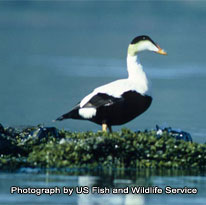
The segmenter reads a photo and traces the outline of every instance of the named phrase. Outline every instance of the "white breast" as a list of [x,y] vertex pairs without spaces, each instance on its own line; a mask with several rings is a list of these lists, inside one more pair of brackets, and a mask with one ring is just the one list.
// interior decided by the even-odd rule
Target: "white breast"
[[143,95],[147,95],[151,96],[151,84],[142,68],[141,63],[140,65],[137,61],[137,56],[129,56],[128,54],[127,60],[128,78],[126,79],[121,79],[110,83],[99,87],[95,89],[95,90],[84,98],[83,99],[80,103],[80,107],[82,107],[94,96],[99,93],[103,93],[119,98],[124,93],[128,91],[135,91]]

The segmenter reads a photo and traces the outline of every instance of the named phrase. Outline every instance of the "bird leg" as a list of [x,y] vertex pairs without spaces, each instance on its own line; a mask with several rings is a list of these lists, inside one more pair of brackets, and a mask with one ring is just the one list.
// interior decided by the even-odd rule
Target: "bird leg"
[[112,133],[112,127],[110,126],[108,126],[109,132]]
[[103,132],[107,132],[107,128],[108,128],[110,133],[112,133],[112,127],[107,125],[108,124],[104,123],[102,125],[102,130]]
[[108,124],[104,123],[102,125],[102,130],[103,132],[107,132],[107,125]]

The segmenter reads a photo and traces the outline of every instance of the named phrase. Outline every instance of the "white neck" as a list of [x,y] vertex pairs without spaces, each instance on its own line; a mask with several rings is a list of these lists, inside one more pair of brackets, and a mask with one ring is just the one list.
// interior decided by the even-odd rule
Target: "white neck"
[[129,53],[127,56],[127,64],[128,76],[128,80],[132,81],[134,83],[141,94],[147,93],[149,92],[150,84],[145,72],[144,71],[141,64],[138,62],[138,58],[137,55],[133,56],[132,57]]

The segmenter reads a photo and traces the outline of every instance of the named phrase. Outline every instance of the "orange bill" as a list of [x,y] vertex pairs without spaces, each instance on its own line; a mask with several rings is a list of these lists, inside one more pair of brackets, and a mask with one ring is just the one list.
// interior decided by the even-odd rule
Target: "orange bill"
[[157,46],[159,50],[155,52],[163,55],[167,55],[167,53],[161,48],[159,47],[161,46]]

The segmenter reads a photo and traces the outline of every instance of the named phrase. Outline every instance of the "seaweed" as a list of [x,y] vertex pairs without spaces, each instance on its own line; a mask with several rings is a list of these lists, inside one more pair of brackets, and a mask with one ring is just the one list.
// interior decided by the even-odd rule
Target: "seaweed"
[[[161,133],[154,130],[148,131],[142,131],[134,132],[128,129],[123,129],[118,132],[109,133],[103,132],[72,132],[58,129],[54,127],[44,127],[40,125],[32,127],[28,127],[20,129],[10,127],[5,128],[0,124],[0,168],[4,170],[15,170],[23,167],[42,168],[81,168],[88,167],[92,169],[96,167],[133,168],[166,168],[170,169],[206,168],[206,145],[197,143],[191,141],[181,139],[178,137],[174,138],[174,132],[171,132],[166,129],[162,130]],[[175,131],[175,136],[178,134]]]

